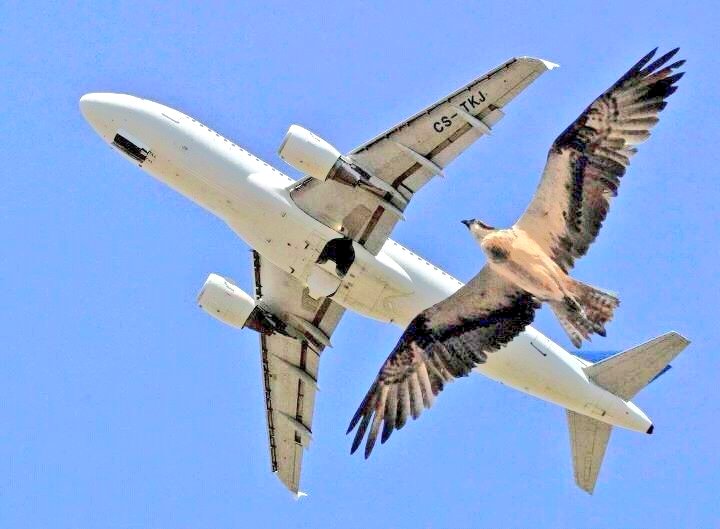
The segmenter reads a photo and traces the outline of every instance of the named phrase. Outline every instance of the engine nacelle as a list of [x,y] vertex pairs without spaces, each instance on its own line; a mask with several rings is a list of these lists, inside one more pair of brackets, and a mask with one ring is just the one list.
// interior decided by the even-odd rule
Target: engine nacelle
[[291,125],[278,151],[281,158],[290,165],[305,174],[322,181],[326,179],[340,157],[341,153],[331,145],[308,130],[296,125]]
[[292,314],[284,314],[283,319],[277,316],[266,307],[252,298],[231,281],[216,274],[210,274],[198,295],[198,305],[211,316],[235,328],[249,328],[265,335],[279,334],[308,343],[314,350],[319,352],[323,346],[331,346],[329,338],[324,332],[311,322]]
[[407,205],[407,199],[401,195],[385,181],[371,175],[355,164],[352,159],[341,155],[339,151],[331,145],[308,130],[296,125],[291,125],[278,151],[281,158],[290,165],[313,178],[321,181],[332,180],[347,186],[358,187],[374,194],[376,198],[382,201],[385,209],[391,211],[401,219],[404,219],[402,211]]
[[255,300],[232,282],[216,274],[210,274],[198,295],[197,301],[199,306],[211,316],[233,327],[241,328],[245,326],[256,307]]

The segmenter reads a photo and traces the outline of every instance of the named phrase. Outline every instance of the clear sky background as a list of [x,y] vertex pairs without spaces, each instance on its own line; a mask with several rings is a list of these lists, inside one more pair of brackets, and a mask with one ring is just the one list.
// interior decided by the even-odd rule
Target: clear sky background
[[[238,2],[161,5],[150,2],[9,2],[0,6],[0,151],[2,158],[0,197],[0,337],[0,528],[435,527],[717,527],[720,523],[718,361],[719,242],[718,125],[718,14],[713,2],[617,2],[539,3],[508,1],[369,3]],[[680,45],[687,72],[654,134],[635,158],[599,240],[574,272],[577,278],[620,292],[622,303],[606,339],[596,338],[589,350],[621,350],[674,328],[694,341],[669,372],[635,399],[656,423],[653,437],[615,429],[594,497],[574,487],[564,410],[475,375],[450,386],[432,410],[376,451],[369,461],[350,455],[346,424],[402,330],[347,313],[323,358],[312,445],[305,458],[302,485],[310,496],[296,502],[270,472],[256,334],[225,327],[196,308],[195,295],[210,271],[226,275],[251,290],[250,249],[218,220],[142,172],[102,143],[77,110],[80,95],[96,91],[126,92],[165,103],[197,118],[297,179],[275,152],[289,124],[300,123],[347,151],[514,55],[533,55],[560,63],[509,105],[493,136],[479,141],[415,198],[393,237],[462,280],[470,279],[484,260],[459,219],[477,216],[499,226],[514,222],[534,191],[550,143],[582,109],[646,52],[658,45],[665,49]],[[570,345],[553,316],[544,308],[535,326],[562,345]]]

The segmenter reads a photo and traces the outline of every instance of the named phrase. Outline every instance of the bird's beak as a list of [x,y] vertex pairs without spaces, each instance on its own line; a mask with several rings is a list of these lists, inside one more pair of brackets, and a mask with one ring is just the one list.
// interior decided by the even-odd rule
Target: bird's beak
[[460,221],[467,227],[470,228],[471,225],[473,221],[472,219],[467,219],[469,220],[464,220]]

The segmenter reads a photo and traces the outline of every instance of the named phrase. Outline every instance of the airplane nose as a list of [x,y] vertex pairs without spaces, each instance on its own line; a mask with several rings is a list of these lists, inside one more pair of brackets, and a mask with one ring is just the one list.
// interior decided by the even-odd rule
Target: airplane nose
[[83,116],[86,120],[94,129],[100,133],[103,127],[103,116],[109,105],[105,94],[95,93],[90,93],[82,96],[79,101],[80,110]]
[[108,109],[112,104],[112,94],[94,93],[89,93],[82,96],[79,101],[79,105],[81,112],[87,121],[93,124],[103,113],[103,111]]
[[112,93],[89,93],[82,96],[79,101],[80,111],[86,120],[100,136],[105,137],[121,125],[121,123],[137,110],[138,106],[137,99],[128,95]]

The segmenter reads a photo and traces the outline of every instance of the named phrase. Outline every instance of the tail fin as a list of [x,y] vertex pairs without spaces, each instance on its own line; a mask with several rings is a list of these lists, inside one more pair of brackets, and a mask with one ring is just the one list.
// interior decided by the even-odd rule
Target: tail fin
[[[630,399],[667,369],[669,363],[691,342],[676,332],[670,332],[584,368],[588,377],[600,386],[626,400]],[[567,409],[568,424],[570,433],[575,481],[580,488],[592,495],[612,429],[610,425]]]
[[610,357],[602,361],[587,367],[583,369],[591,380],[598,385],[624,399],[629,400],[666,368],[669,363],[691,342],[677,332],[669,332],[652,340]]
[[612,319],[614,310],[619,304],[619,299],[612,293],[586,284],[576,280],[572,280],[573,297],[567,297],[561,302],[551,303],[551,308],[575,346],[580,347],[583,339],[588,339],[593,332],[605,337],[605,324]]

